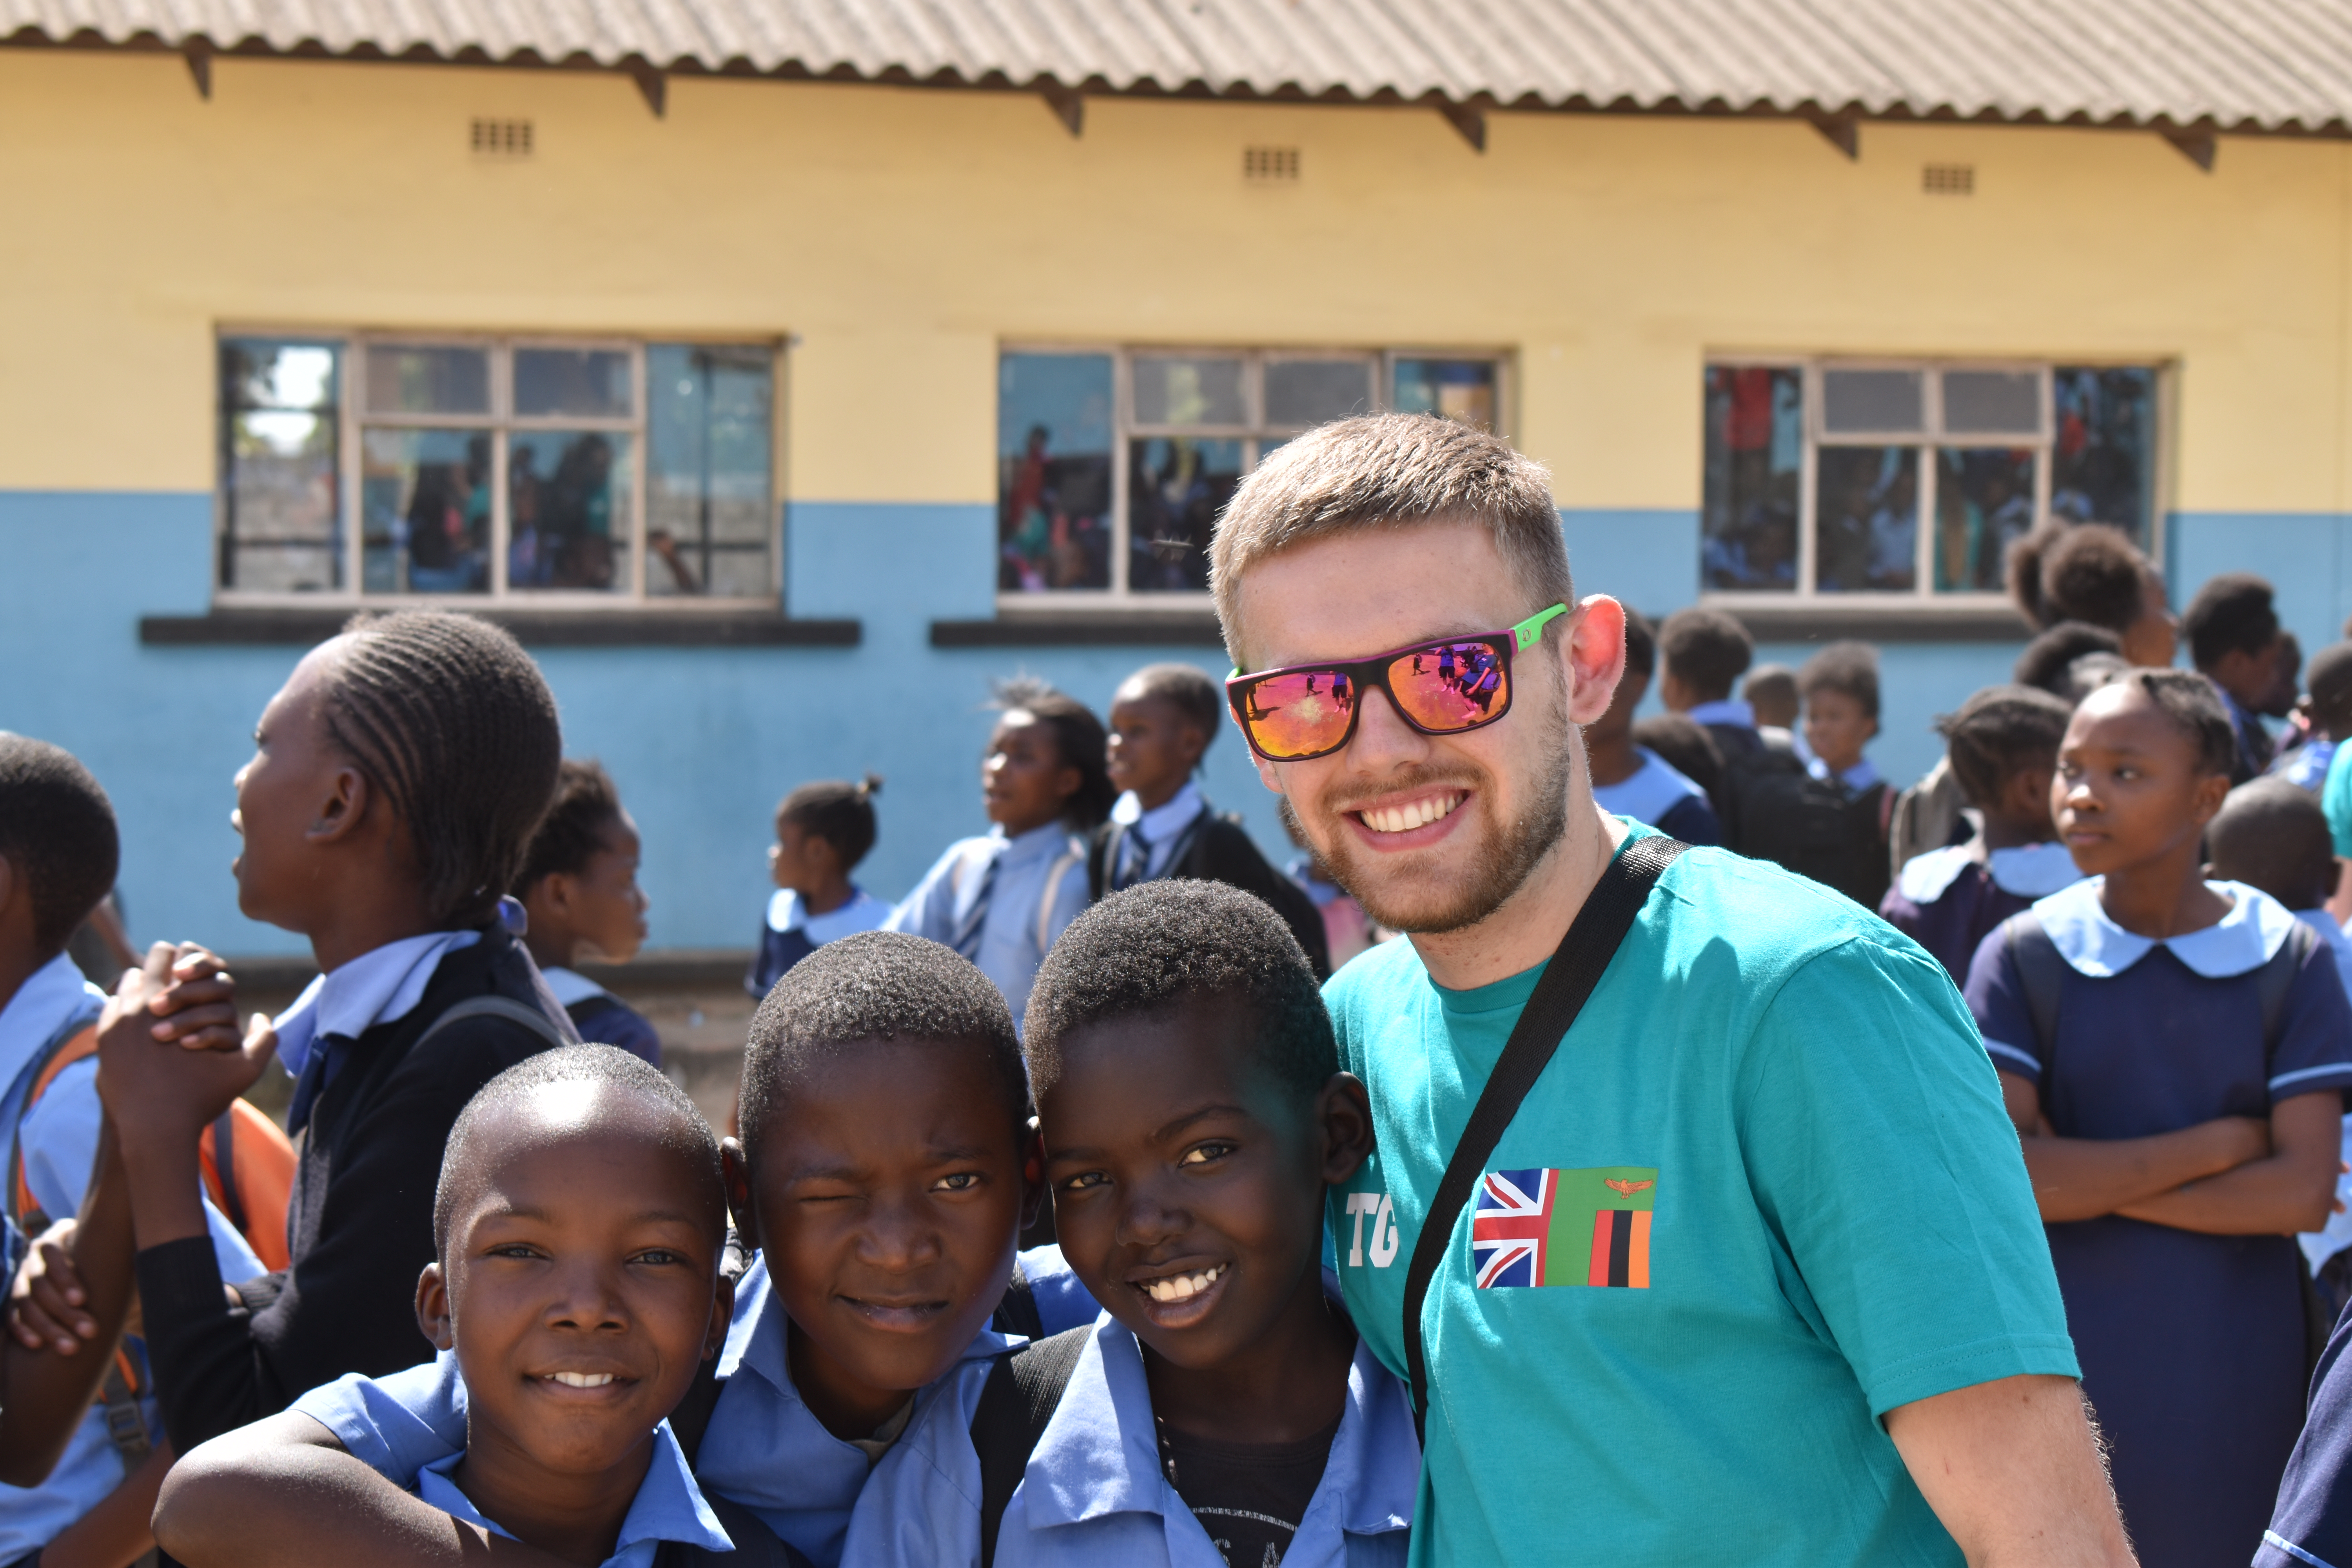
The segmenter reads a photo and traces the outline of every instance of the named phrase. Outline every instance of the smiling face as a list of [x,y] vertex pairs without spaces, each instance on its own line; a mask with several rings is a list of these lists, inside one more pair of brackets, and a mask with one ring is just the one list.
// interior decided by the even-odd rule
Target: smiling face
[[1167,698],[1137,693],[1131,687],[1122,687],[1110,710],[1107,752],[1108,774],[1113,784],[1121,791],[1134,791],[1146,810],[1154,809],[1174,796],[1197,766],[1209,739]]
[[2075,711],[2065,734],[2050,795],[2059,836],[2085,876],[2109,874],[2158,859],[2199,840],[2229,794],[2229,779],[2201,767],[2198,743],[2134,681],[2119,681],[2091,693]]
[[655,1428],[682,1399],[701,1360],[717,1352],[726,1331],[732,1295],[717,1279],[726,1216],[716,1171],[685,1148],[671,1111],[609,1083],[567,1081],[543,1085],[478,1119],[466,1136],[467,1184],[453,1205],[440,1261],[427,1268],[418,1288],[418,1323],[438,1348],[455,1348],[468,1392],[467,1481],[497,1494],[545,1490],[555,1478],[593,1476],[642,1462]]
[[1188,1002],[1162,1015],[1118,1018],[1071,1032],[1058,1043],[1059,1069],[1039,1107],[1058,1239],[1066,1260],[1095,1298],[1158,1354],[1188,1371],[1214,1368],[1255,1345],[1306,1291],[1318,1292],[1325,1185],[1351,1177],[1370,1142],[1360,1083],[1341,1074],[1318,1096],[1306,1097],[1258,1064],[1251,1043],[1256,1022],[1240,1004],[1213,1000]]
[[770,1262],[770,1277],[794,1326],[793,1372],[803,1397],[827,1425],[863,1436],[916,1390],[950,1368],[994,1311],[1008,1280],[1034,1162],[983,1046],[959,1041],[867,1041],[847,1045],[801,1068],[765,1123],[750,1129],[756,1234]]
[[994,731],[982,766],[983,802],[988,817],[1014,837],[1055,821],[1084,783],[1080,770],[1063,760],[1053,729],[1025,710],[1007,710]]
[[[1580,748],[1570,743],[1569,727],[1601,718],[1623,667],[1623,614],[1614,601],[1595,595],[1548,628],[1541,642],[1514,654],[1512,709],[1503,720],[1461,734],[1425,736],[1404,722],[1384,694],[1366,693],[1352,741],[1338,753],[1304,762],[1257,763],[1262,779],[1287,797],[1309,846],[1377,921],[1408,932],[1444,932],[1477,924],[1508,900],[1557,847],[1572,810],[1594,814]],[[1539,610],[1508,572],[1485,530],[1475,523],[1439,521],[1318,538],[1254,563],[1236,589],[1239,617],[1248,629],[1246,656],[1253,670],[1361,658],[1444,636],[1494,632]]]

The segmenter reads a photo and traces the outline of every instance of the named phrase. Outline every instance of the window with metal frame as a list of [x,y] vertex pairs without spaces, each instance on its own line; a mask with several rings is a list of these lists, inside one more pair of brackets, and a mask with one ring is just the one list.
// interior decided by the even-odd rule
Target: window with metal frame
[[2011,362],[1721,359],[1705,368],[1700,589],[1716,597],[1829,596],[1987,601],[2001,595],[2006,548],[2044,519],[2112,523],[2152,552],[2158,549],[2157,468],[2158,372],[2153,366],[2094,366]]
[[1000,355],[998,589],[1006,605],[1131,603],[1161,607],[1206,599],[1210,527],[1243,478],[1280,445],[1318,424],[1382,407],[1437,413],[1490,428],[1501,428],[1507,362],[1498,354],[1321,349],[1242,350],[1180,347],[1093,348],[1008,346]]
[[773,602],[777,593],[772,345],[417,334],[231,334],[220,338],[218,595],[226,601],[287,598],[512,600],[587,608],[650,601]]

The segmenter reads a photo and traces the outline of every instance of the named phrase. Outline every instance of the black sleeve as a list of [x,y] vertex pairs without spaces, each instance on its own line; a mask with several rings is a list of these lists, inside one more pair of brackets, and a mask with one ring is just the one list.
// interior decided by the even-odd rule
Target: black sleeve
[[1320,911],[1304,890],[1270,865],[1240,825],[1220,819],[1205,826],[1191,858],[1192,873],[1202,879],[1221,881],[1258,897],[1284,919],[1309,961],[1319,982],[1330,976],[1328,943]]
[[165,1426],[178,1452],[285,1407],[304,1392],[350,1372],[379,1376],[429,1359],[434,1351],[415,1322],[414,1300],[418,1276],[433,1257],[432,1209],[442,1154],[460,1109],[488,1079],[544,1047],[537,1037],[502,1019],[460,1021],[415,1051],[386,1078],[367,1107],[337,1141],[314,1242],[270,1300],[266,1289],[247,1298],[254,1306],[231,1306],[222,1289],[210,1237],[187,1238],[146,1250],[137,1259],[147,1342]]

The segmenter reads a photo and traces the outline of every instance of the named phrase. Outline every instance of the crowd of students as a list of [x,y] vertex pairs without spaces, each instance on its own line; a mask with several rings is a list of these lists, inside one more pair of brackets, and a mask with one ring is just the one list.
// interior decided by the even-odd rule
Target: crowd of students
[[[686,1563],[1238,1564],[1402,1563],[1421,1460],[1412,1404],[1336,1304],[1325,1206],[1371,1151],[1372,1107],[1339,1062],[1319,983],[1383,934],[1310,854],[1277,871],[1198,786],[1224,695],[1192,665],[1150,665],[1118,687],[1108,721],[1039,681],[1004,682],[981,771],[988,834],[955,842],[895,906],[852,879],[877,840],[879,778],[802,784],[778,805],[737,1112],[724,1142],[663,1074],[656,1030],[579,966],[626,963],[647,936],[637,829],[602,766],[566,758],[546,683],[511,637],[472,617],[414,611],[362,620],[305,657],[265,710],[236,785],[239,908],[309,939],[321,973],[284,1015],[238,1021],[234,975],[201,945],[156,946],[109,996],[66,952],[115,882],[119,841],[103,788],[65,752],[0,732],[0,1059],[11,1261],[23,1258],[0,1359],[0,1563],[118,1568],[158,1548],[181,1563]],[[2153,569],[2119,532],[2092,526],[2040,531],[2012,552],[2011,589],[2038,632],[2014,673],[1937,721],[1946,757],[1899,791],[1865,755],[1882,719],[1875,654],[1832,643],[1795,670],[1760,666],[1738,621],[1706,607],[1625,624],[1625,678],[1582,739],[1597,801],[1678,838],[1780,862],[1872,907],[1944,966],[1974,1016],[2021,1143],[2126,1521],[2148,1564],[2242,1561],[2304,1562],[2338,1530],[2335,1426],[2305,1427],[2305,1392],[2352,1407],[2335,1320],[2352,1292],[2352,1220],[2336,1196],[2352,1089],[2352,640],[2303,661],[2259,578],[2215,578],[2184,615],[2188,671]],[[275,1057],[294,1078],[288,1142],[240,1099]]]

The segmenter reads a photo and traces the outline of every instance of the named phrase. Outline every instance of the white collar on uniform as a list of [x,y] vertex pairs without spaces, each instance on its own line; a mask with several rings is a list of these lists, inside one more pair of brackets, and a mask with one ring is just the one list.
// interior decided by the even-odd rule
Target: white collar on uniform
[[1205,809],[1206,802],[1194,781],[1190,780],[1161,806],[1147,811],[1141,807],[1139,796],[1132,790],[1122,794],[1111,811],[1110,819],[1120,826],[1139,829],[1146,842],[1154,845],[1163,844]]
[[79,1012],[104,1005],[105,993],[88,982],[68,954],[60,953],[26,978],[0,1013],[0,1090],[5,1090],[26,1064]]
[[877,900],[853,883],[851,898],[843,904],[820,915],[811,915],[800,895],[791,889],[778,889],[770,900],[767,921],[770,929],[781,934],[802,929],[811,942],[819,945],[846,935],[879,928],[892,911],[892,906]]
[[398,1019],[418,1006],[441,959],[450,951],[475,944],[481,932],[470,930],[428,933],[383,944],[314,978],[292,1005],[275,1020],[278,1059],[298,1078],[315,1040],[325,1034],[355,1039],[374,1024]]
[[2108,917],[2098,900],[2105,879],[2094,876],[2041,900],[2032,908],[2060,954],[2080,973],[2098,979],[2122,974],[2158,945],[2167,946],[2189,969],[2208,979],[2226,979],[2251,972],[2274,956],[2292,931],[2296,918],[2268,895],[2241,882],[2208,881],[2207,888],[2235,901],[2228,913],[2213,926],[2159,941],[2126,931]]
[[[1987,868],[1995,885],[2013,896],[2039,900],[2081,880],[2082,875],[2064,847],[2053,841],[1991,850]],[[1973,846],[1960,845],[1927,851],[1906,862],[1897,879],[1898,891],[1913,903],[1924,905],[1939,899],[1973,859]]]
[[592,997],[611,995],[607,990],[580,973],[566,966],[550,966],[541,972],[557,1003],[567,1009]]

